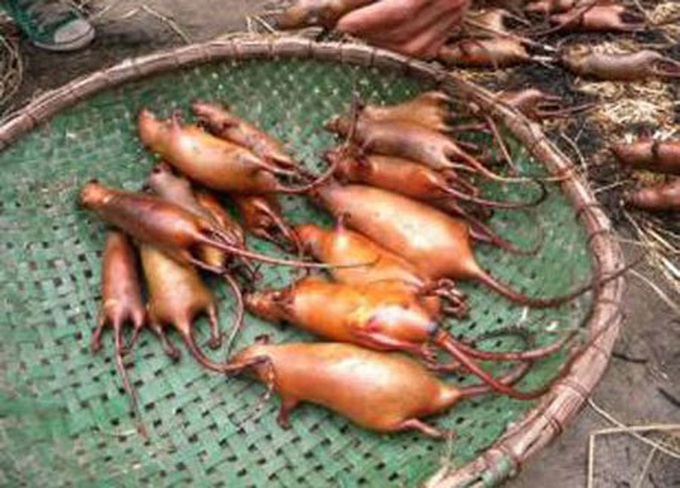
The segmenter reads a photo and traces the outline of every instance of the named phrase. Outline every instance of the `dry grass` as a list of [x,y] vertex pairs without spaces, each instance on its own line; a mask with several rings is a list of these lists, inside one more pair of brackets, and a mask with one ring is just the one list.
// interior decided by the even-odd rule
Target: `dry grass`
[[[638,131],[641,126],[648,128],[649,135],[659,140],[680,139],[680,125],[674,120],[680,104],[677,87],[666,81],[652,79],[634,83],[598,82],[576,79],[573,86],[577,90],[596,98],[599,102],[596,108],[588,113],[588,117],[604,140],[584,157],[577,138],[568,137],[562,129],[566,122],[562,120],[543,120],[544,128],[558,134],[571,151],[578,167],[587,175],[591,164],[611,163],[612,156],[608,149],[609,145],[617,140],[632,141],[640,136]],[[670,221],[642,212],[629,213],[623,213],[633,236],[625,241],[643,249],[647,260],[654,272],[649,275],[633,270],[631,279],[648,288],[671,310],[680,316],[680,227],[673,228]],[[635,426],[626,426],[591,401],[591,407],[615,426],[592,433],[590,437],[588,473],[588,486],[593,487],[597,437],[614,435],[629,435],[651,447],[636,479],[632,480],[633,486],[640,486],[649,471],[656,456],[669,456],[680,460],[680,425],[655,424]],[[651,25],[658,27],[667,42],[655,45],[642,43],[629,36],[618,36],[616,42],[604,42],[595,46],[588,46],[597,52],[614,53],[634,52],[643,49],[664,49],[680,41],[680,3],[676,0],[655,4],[634,0],[624,1],[624,3],[643,12]],[[645,172],[637,172],[630,176],[619,174],[614,182],[607,182],[592,190],[597,194],[629,186],[636,181],[651,185],[665,177]],[[470,80],[487,86],[509,78],[510,70],[478,72],[458,69],[457,73]]]
[[[577,80],[574,87],[585,93],[598,96],[601,102],[593,113],[592,117],[603,133],[625,133],[627,128],[634,124],[644,124],[656,127],[660,131],[672,131],[677,130],[677,126],[674,122],[674,111],[679,102],[675,98],[668,82],[660,80],[649,80],[631,83],[611,82],[606,81],[596,82],[581,80]],[[606,53],[610,54],[632,52],[640,49],[632,40],[627,40],[616,43],[604,43],[592,47],[593,51]]]
[[18,40],[7,34],[13,28],[8,18],[4,17],[0,21],[2,28],[2,34],[0,34],[0,113],[3,114],[10,104],[14,96],[22,83],[24,72],[23,62],[18,47]]
[[653,126],[659,129],[671,129],[673,125],[674,109],[676,104],[666,86],[662,85],[664,93],[653,97],[636,96],[642,91],[631,86],[628,94],[623,96],[604,101],[595,112],[594,116],[606,131],[612,126],[624,131],[629,127],[636,124],[643,124]]
[[[610,82],[595,82],[576,80],[575,87],[582,92],[598,97],[600,102],[591,115],[591,119],[597,126],[600,132],[609,136],[603,150],[596,159],[603,160],[611,158],[606,148],[612,142],[619,140],[630,142],[639,137],[638,128],[643,126],[648,128],[650,136],[658,140],[677,139],[680,135],[680,125],[675,122],[675,115],[680,102],[677,98],[677,88],[663,80],[649,80],[632,83]],[[648,262],[666,281],[670,289],[666,291],[651,279],[637,272],[632,275],[657,294],[662,301],[675,311],[679,311],[680,293],[680,238],[668,229],[669,222],[643,212],[623,213],[634,236],[634,242],[646,250]],[[653,10],[645,11],[651,23],[661,25],[667,37],[675,35],[680,40],[680,3],[667,2],[657,5]],[[623,39],[617,42],[603,43],[592,48],[596,51],[609,53],[630,52],[645,48],[630,39]],[[664,180],[663,176],[645,172],[636,172],[630,182],[638,181],[643,184],[654,184]]]
[[647,13],[649,21],[654,25],[660,26],[669,42],[674,43],[680,42],[680,4],[676,1],[662,2],[655,6],[655,8]]
[[650,265],[659,271],[661,275],[665,278],[671,289],[670,291],[675,297],[670,296],[651,280],[641,275],[634,275],[644,282],[671,308],[680,314],[680,267],[679,263],[680,253],[680,235],[667,228],[664,222],[653,216],[643,213],[630,214],[626,212],[625,216],[633,230],[636,240],[647,250],[647,258]]
[[[587,488],[593,488],[596,458],[596,441],[598,437],[625,434],[629,435],[651,447],[650,453],[644,463],[640,474],[637,479],[637,487],[649,469],[653,458],[658,452],[680,461],[680,450],[678,446],[677,437],[680,433],[680,424],[662,424],[654,423],[642,425],[628,426],[618,420],[610,413],[598,405],[590,398],[587,403],[596,413],[616,427],[602,429],[591,432],[589,438]],[[649,437],[650,432],[658,435],[653,439]]]
[[[643,124],[655,127],[655,131],[659,133],[679,132],[680,128],[674,121],[674,112],[680,103],[671,89],[670,83],[662,80],[650,80],[632,83],[610,82],[591,82],[577,79],[575,86],[579,91],[600,97],[601,104],[593,115],[593,119],[604,133],[616,132],[625,134],[628,127],[635,124]],[[673,1],[660,3],[650,10],[639,7],[647,17],[651,25],[658,26],[668,39],[668,46],[676,43],[680,37],[680,3]],[[611,54],[631,52],[654,46],[644,46],[632,39],[622,36],[615,42],[606,42],[590,47],[593,51]]]

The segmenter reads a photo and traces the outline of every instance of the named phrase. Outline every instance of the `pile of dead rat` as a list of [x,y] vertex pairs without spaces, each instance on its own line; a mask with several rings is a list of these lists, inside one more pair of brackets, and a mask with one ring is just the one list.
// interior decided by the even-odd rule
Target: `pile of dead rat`
[[[101,348],[101,333],[107,326],[114,330],[116,363],[143,431],[135,398],[123,364],[123,355],[131,351],[140,331],[153,330],[168,355],[179,361],[179,351],[167,337],[167,327],[174,328],[195,360],[209,371],[229,376],[247,373],[281,397],[280,425],[288,427],[290,411],[302,401],[321,405],[377,433],[414,430],[442,439],[450,436],[422,419],[443,412],[467,397],[496,393],[527,401],[544,395],[576,358],[574,334],[561,334],[548,346],[537,347],[531,335],[509,328],[497,334],[519,334],[524,348],[492,351],[454,337],[442,324],[445,316],[463,317],[472,312],[456,281],[471,280],[523,307],[556,307],[615,277],[604,277],[560,297],[529,297],[514,290],[477,264],[473,248],[478,242],[514,253],[530,253],[496,234],[486,222],[493,208],[503,213],[537,205],[546,197],[545,180],[518,175],[509,164],[504,168],[491,167],[489,154],[455,136],[464,132],[499,133],[491,118],[454,126],[449,97],[433,90],[397,105],[353,105],[351,112],[330,120],[324,128],[338,135],[339,145],[322,155],[328,168],[317,176],[285,152],[283,143],[220,105],[198,102],[192,105],[197,124],[186,123],[179,112],[162,121],[145,108],[139,113],[139,134],[144,145],[160,158],[138,193],[113,188],[92,180],[80,190],[80,203],[109,225],[103,257],[101,318],[92,340],[93,351]],[[193,321],[205,313],[211,323],[211,348],[222,345],[214,296],[201,274],[213,272],[232,288],[238,307],[228,343],[243,326],[244,310],[270,322],[287,322],[318,336],[323,342],[270,344],[265,338],[219,362],[207,357],[195,339]],[[302,195],[335,216],[337,225],[325,228],[314,223],[289,226],[277,197],[283,194]],[[568,348],[570,358],[553,380],[535,391],[521,391],[514,386],[531,368],[534,361]],[[532,185],[544,191],[531,201],[495,201],[483,195],[476,181],[484,179],[509,184]],[[258,267],[274,265],[308,268],[306,276],[281,289],[260,289]],[[289,257],[272,257],[248,248],[246,233],[275,242]],[[486,361],[509,361],[505,374],[494,375],[482,364]],[[452,373],[479,378],[469,386],[457,387],[449,377]],[[123,326],[134,326],[130,344],[125,344]],[[237,209],[240,219],[234,218],[224,205]]]
[[[611,46],[574,42],[573,34],[608,34],[607,41],[623,36],[629,41],[633,34],[653,34],[666,25],[678,25],[678,14],[670,14],[663,19],[652,19],[641,3],[610,0],[490,0],[471,2],[474,8],[465,12],[459,26],[451,30],[449,40],[432,57],[444,66],[455,69],[496,70],[534,64],[554,68],[561,67],[565,73],[582,79],[600,82],[639,83],[655,79],[673,83],[680,78],[680,62],[670,56],[678,42],[648,44],[666,52],[647,48],[642,49],[620,46],[613,50]],[[680,211],[680,142],[675,138],[662,141],[643,132],[635,144],[611,145],[612,151],[624,169],[655,173],[659,184],[644,183],[623,194],[623,199],[628,206],[645,211],[676,213]],[[324,29],[319,35],[336,30],[341,19],[349,17],[363,7],[373,4],[375,0],[296,0],[274,19],[276,27],[283,30]],[[527,87],[518,91],[503,90],[495,94],[497,101],[513,107],[531,119],[539,121],[568,117],[593,108],[596,104],[590,103],[567,107],[560,97],[534,87]],[[437,45],[437,36],[413,37],[412,31],[395,29],[391,36],[375,39],[383,47],[407,54],[420,47],[426,53],[428,44]],[[402,21],[398,8],[380,18],[381,25],[400,25]],[[554,36],[557,48],[547,43],[546,36]]]

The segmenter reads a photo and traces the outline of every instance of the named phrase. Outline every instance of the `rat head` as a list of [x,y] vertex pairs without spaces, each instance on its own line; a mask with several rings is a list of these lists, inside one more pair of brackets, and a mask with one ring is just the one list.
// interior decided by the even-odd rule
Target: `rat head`
[[538,0],[530,2],[524,9],[528,12],[531,12],[547,14],[566,11],[574,7],[578,0]]
[[579,45],[566,48],[560,55],[560,61],[570,70],[577,73],[587,72],[586,67],[592,52],[590,48],[584,45]]
[[249,196],[245,198],[237,198],[236,203],[241,214],[245,222],[247,227],[254,228],[268,228],[275,225],[274,220],[271,214],[280,211],[278,204],[274,199],[270,199],[262,194],[258,196]]
[[275,212],[281,212],[280,206],[278,202],[275,198],[269,198],[265,195],[253,197],[248,200],[249,205],[254,213],[258,216],[259,219],[265,219],[269,217],[270,213]]
[[270,352],[272,349],[268,335],[262,335],[255,338],[255,342],[251,345],[240,350],[230,358],[229,363],[236,366],[243,366],[244,369],[235,372],[238,373],[254,374],[261,375],[272,368],[268,367],[271,363]]
[[179,124],[178,114],[174,114],[170,121],[159,120],[150,110],[143,108],[138,115],[138,122],[140,137],[144,145],[150,148],[156,152],[160,152],[160,150],[170,136],[172,127]]
[[94,208],[104,203],[112,196],[110,190],[99,183],[96,179],[92,179],[80,190],[79,201],[81,205],[87,208]]
[[276,18],[276,28],[283,30],[295,29],[309,25],[308,9],[299,4],[295,4],[286,9],[283,13]]
[[354,146],[346,145],[342,145],[326,152],[323,157],[328,164],[335,167],[334,174],[340,181],[351,181],[353,180],[352,176],[360,165],[360,164],[357,158],[357,150]]
[[230,364],[246,364],[260,353],[258,344],[255,344],[240,350],[236,353],[230,358]]
[[304,224],[293,227],[293,230],[300,242],[304,250],[316,257],[322,256],[322,250],[325,243],[325,239],[327,235],[327,231],[314,224]]
[[175,199],[173,195],[180,193],[184,194],[191,193],[191,186],[188,180],[174,174],[170,166],[166,163],[162,161],[154,166],[148,178],[148,185],[156,194],[164,198]]
[[316,26],[321,26],[332,29],[338,16],[330,8],[332,2],[324,2],[305,0],[300,0],[293,5],[287,8],[276,20],[276,25],[280,30],[298,29],[303,27]]
[[324,123],[324,128],[328,131],[335,133],[341,136],[346,136],[349,134],[352,123],[351,118],[347,116],[336,116]]
[[244,303],[247,310],[257,316],[267,321],[276,323],[288,319],[289,313],[289,308],[291,300],[290,293],[285,290],[273,290],[254,292],[244,295]]
[[653,158],[658,152],[658,141],[643,139],[634,143],[627,143],[623,142],[610,146],[610,149],[619,162],[623,167],[644,169],[648,163],[650,158]]
[[219,132],[231,125],[235,124],[235,119],[229,112],[227,107],[209,103],[198,100],[192,104],[192,111],[199,121],[199,122],[212,131]]

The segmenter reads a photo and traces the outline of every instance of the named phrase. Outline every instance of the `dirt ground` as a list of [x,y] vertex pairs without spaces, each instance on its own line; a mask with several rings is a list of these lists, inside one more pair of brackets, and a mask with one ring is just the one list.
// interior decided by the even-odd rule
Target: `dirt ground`
[[[180,45],[185,42],[167,21],[173,20],[190,41],[203,41],[229,32],[246,29],[245,16],[259,11],[265,2],[246,0],[192,0],[148,0],[144,3],[127,1],[97,0],[91,2],[97,12],[108,5],[112,7],[95,19],[98,36],[91,47],[78,53],[64,54],[45,53],[22,41],[21,52],[25,65],[25,78],[21,88],[11,105],[16,108],[43,90],[58,86],[77,76],[127,58],[163,48]],[[680,423],[680,319],[641,281],[631,276],[625,302],[626,322],[609,369],[593,395],[596,404],[627,425]],[[598,437],[595,453],[595,487],[680,487],[680,462],[658,452],[652,453],[653,448],[625,434]],[[528,463],[518,477],[506,485],[512,488],[546,487],[559,488],[586,486],[589,437],[594,431],[613,426],[591,407],[587,405],[581,414],[559,439]],[[654,278],[652,270],[640,269],[648,276]],[[627,248],[628,259],[636,254]],[[680,437],[673,440],[680,447]],[[662,278],[655,281],[663,285]]]

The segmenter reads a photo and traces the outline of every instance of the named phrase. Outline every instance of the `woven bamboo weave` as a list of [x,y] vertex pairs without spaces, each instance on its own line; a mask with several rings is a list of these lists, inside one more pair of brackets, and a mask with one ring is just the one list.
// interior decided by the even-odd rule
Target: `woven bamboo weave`
[[[369,102],[395,103],[436,87],[447,91],[457,104],[474,103],[500,123],[523,173],[571,175],[549,186],[549,199],[530,212],[496,212],[491,223],[501,234],[526,247],[543,237],[537,257],[516,256],[480,246],[476,254],[483,265],[520,290],[543,296],[556,295],[621,268],[623,260],[605,215],[568,160],[537,127],[484,90],[435,67],[365,46],[315,43],[302,39],[279,38],[210,42],[130,60],[72,82],[58,90],[44,94],[0,127],[0,196],[1,306],[0,484],[39,486],[170,486],[192,482],[199,486],[493,486],[515,474],[523,462],[555,437],[576,414],[606,368],[621,321],[619,310],[624,279],[611,280],[591,294],[555,310],[525,310],[470,284],[461,284],[473,307],[472,318],[445,324],[457,335],[470,339],[516,322],[538,333],[541,345],[557,339],[544,329],[582,327],[597,338],[582,354],[569,372],[540,402],[520,402],[494,395],[465,402],[432,421],[442,428],[454,428],[460,436],[448,445],[413,434],[376,435],[320,408],[305,406],[292,413],[292,429],[284,432],[275,423],[277,401],[271,400],[257,418],[250,417],[264,390],[246,379],[227,380],[200,370],[186,353],[179,364],[172,364],[149,333],[126,363],[140,396],[143,419],[150,431],[149,442],[134,434],[134,423],[112,361],[112,340],[97,357],[90,354],[87,347],[99,305],[100,261],[104,226],[75,205],[78,187],[91,178],[131,190],[141,187],[154,159],[142,149],[136,134],[135,115],[144,105],[164,116],[177,108],[186,110],[194,98],[228,101],[235,111],[285,141],[293,154],[316,172],[323,169],[319,156],[334,140],[320,128],[328,117],[348,109],[354,92]],[[281,329],[250,317],[236,347],[251,343],[256,335],[269,332],[275,341],[313,339],[290,328]],[[283,205],[292,221],[330,222],[328,217],[299,197],[286,197]],[[565,354],[538,362],[521,386],[528,389],[554,376]],[[536,190],[529,186],[485,184],[487,196],[520,200]],[[271,267],[264,270],[265,286],[283,286],[296,276],[290,269]],[[223,329],[230,325],[233,303],[226,288],[211,282],[218,295]],[[510,338],[482,343],[491,350],[519,347]],[[276,255],[273,246],[252,240],[254,249]],[[469,141],[491,146],[486,135],[474,135]],[[202,341],[207,337],[204,320],[196,324]]]

